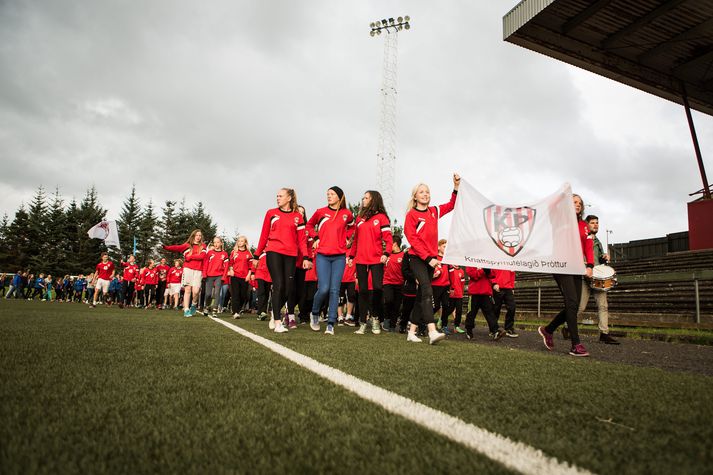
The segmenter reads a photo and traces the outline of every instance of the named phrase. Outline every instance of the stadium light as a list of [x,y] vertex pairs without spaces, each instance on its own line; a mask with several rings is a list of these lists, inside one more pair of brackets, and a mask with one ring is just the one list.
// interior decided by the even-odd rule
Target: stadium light
[[395,19],[393,17],[386,19],[377,20],[370,23],[370,36],[374,37],[381,34],[384,30],[388,33],[396,32],[410,29],[410,18],[407,14],[406,16],[400,16]]

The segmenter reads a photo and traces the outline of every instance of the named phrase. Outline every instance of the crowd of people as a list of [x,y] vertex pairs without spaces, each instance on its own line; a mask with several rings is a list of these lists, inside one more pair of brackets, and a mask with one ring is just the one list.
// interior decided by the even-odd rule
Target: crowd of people
[[[405,334],[407,341],[437,343],[450,333],[460,333],[472,340],[476,314],[481,311],[487,323],[489,337],[496,341],[504,337],[518,338],[515,326],[515,272],[453,265],[441,262],[448,242],[438,238],[438,220],[454,209],[461,177],[454,173],[451,200],[437,207],[430,204],[430,188],[422,182],[412,189],[403,230],[410,247],[404,248],[401,237],[392,235],[391,223],[379,191],[365,191],[356,217],[348,208],[343,190],[335,185],[327,190],[325,205],[310,216],[298,202],[295,190],[283,187],[276,194],[276,207],[266,212],[258,243],[252,253],[246,236],[239,236],[229,252],[219,236],[206,243],[201,230],[194,230],[184,244],[164,245],[163,250],[183,255],[169,266],[165,257],[139,268],[133,255],[115,265],[104,252],[93,274],[57,278],[17,271],[5,292],[6,275],[0,276],[5,297],[60,302],[83,302],[93,307],[99,305],[182,310],[184,316],[231,314],[235,320],[253,313],[276,333],[284,333],[304,325],[319,333],[325,323],[324,335],[333,335],[337,326],[356,327],[355,334],[398,332]],[[553,275],[564,298],[565,307],[549,324],[538,329],[546,349],[554,349],[553,334],[565,322],[571,339],[571,356],[589,356],[579,337],[577,322],[589,299],[589,287],[581,275]],[[596,236],[598,217],[583,218],[584,202],[574,194],[574,206],[579,225],[583,257],[589,278],[594,264],[607,261]],[[606,296],[594,291],[600,316],[601,342],[619,344],[607,334]],[[464,298],[471,300],[463,320]],[[503,305],[507,309],[502,325],[500,316]]]

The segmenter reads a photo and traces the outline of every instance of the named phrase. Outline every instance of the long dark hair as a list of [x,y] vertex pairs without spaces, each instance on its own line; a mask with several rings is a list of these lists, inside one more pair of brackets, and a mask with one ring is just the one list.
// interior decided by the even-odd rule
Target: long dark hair
[[372,190],[365,191],[370,195],[371,199],[369,204],[366,208],[362,207],[359,212],[359,217],[367,220],[376,215],[381,213],[388,217],[383,201],[382,195],[378,191]]

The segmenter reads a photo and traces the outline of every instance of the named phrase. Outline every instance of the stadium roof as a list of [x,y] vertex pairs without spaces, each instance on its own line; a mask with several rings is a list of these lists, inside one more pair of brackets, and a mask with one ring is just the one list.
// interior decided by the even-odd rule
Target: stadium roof
[[684,86],[692,109],[713,115],[713,0],[523,0],[503,18],[504,40],[541,53],[677,103],[683,104]]

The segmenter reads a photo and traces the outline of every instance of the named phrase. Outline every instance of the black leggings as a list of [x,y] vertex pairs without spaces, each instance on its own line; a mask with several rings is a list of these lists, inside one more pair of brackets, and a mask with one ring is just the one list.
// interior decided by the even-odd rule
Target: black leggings
[[296,256],[290,256],[274,252],[267,252],[266,259],[267,266],[272,280],[272,312],[274,320],[281,321],[281,312],[282,308],[287,301],[289,293],[291,293],[296,269]]
[[564,299],[565,308],[556,315],[546,328],[549,333],[554,333],[559,326],[566,322],[570,333],[572,346],[580,343],[580,339],[578,334],[577,317],[582,288],[582,275],[577,275],[552,274]]
[[124,304],[127,305],[133,305],[134,293],[134,288],[135,284],[134,281],[123,281],[122,284],[123,288]]
[[248,295],[249,285],[245,278],[235,277],[237,276],[230,276],[230,289],[232,309],[233,313],[240,313],[244,305],[248,300]]
[[299,302],[304,291],[305,282],[306,270],[302,268],[296,268],[291,291],[288,294],[287,307],[289,315],[295,315],[295,308]]
[[402,300],[401,319],[399,324],[401,329],[406,329],[407,323],[411,321],[411,315],[413,311],[416,301],[416,297],[412,295],[404,295]]
[[269,297],[271,291],[272,283],[261,279],[257,279],[258,285],[256,294],[256,298],[257,312],[259,315],[263,313],[267,313]]
[[452,310],[450,306],[450,299],[449,294],[450,286],[432,286],[433,292],[433,312],[434,316],[440,309],[441,313],[440,317],[442,326],[447,326],[448,317]]
[[494,313],[497,319],[499,319],[503,302],[507,309],[504,322],[505,330],[514,330],[516,306],[513,289],[505,289],[501,288],[499,292],[494,292],[494,299],[495,303],[494,308]]
[[299,303],[299,320],[306,323],[309,322],[310,312],[312,308],[313,304],[313,299],[315,294],[317,290],[317,281],[305,281],[303,287],[303,291],[300,296]]
[[[383,319],[383,307],[382,303],[383,289],[383,263],[369,265],[365,264],[357,264],[357,277],[359,284],[357,322],[366,323],[368,313],[373,318]],[[370,271],[371,273],[373,290],[368,290],[368,277]]]
[[144,289],[145,299],[145,306],[147,306],[151,305],[155,298],[156,292],[156,284],[146,284]]
[[383,289],[384,303],[384,320],[389,320],[392,328],[396,327],[398,316],[398,312],[401,305],[402,297],[402,285],[385,284]]
[[433,290],[431,285],[434,268],[423,260],[415,256],[411,256],[409,260],[409,265],[418,285],[415,304],[410,320],[411,324],[417,325],[434,323],[433,314]]
[[498,322],[493,312],[494,305],[493,300],[491,295],[481,295],[475,294],[470,296],[470,309],[466,316],[466,329],[473,329],[475,326],[475,320],[478,310],[482,310],[483,313],[489,328],[489,333],[495,333],[499,330]]
[[454,298],[450,297],[450,308],[455,310],[454,324],[454,328],[460,326],[462,318],[463,298]]

